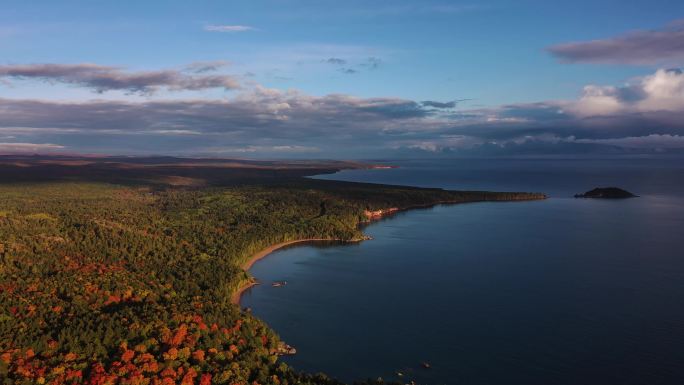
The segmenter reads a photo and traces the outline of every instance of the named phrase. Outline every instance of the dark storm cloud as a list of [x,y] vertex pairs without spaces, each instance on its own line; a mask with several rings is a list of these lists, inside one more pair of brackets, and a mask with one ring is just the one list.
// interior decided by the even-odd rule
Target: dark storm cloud
[[637,31],[611,38],[581,42],[573,42],[551,46],[547,50],[562,61],[572,63],[592,63],[646,65],[662,64],[671,65],[680,65],[684,63],[684,22],[680,20],[673,23],[663,30],[647,31]]
[[191,76],[175,70],[125,72],[116,67],[85,63],[83,64],[40,64],[8,65],[0,66],[0,79],[34,79],[52,82],[57,82],[85,87],[100,93],[107,91],[118,90],[131,93],[150,94],[155,92],[162,88],[174,91],[187,90],[199,90],[213,88],[235,89],[239,88],[239,84],[233,77],[222,75],[203,75]]

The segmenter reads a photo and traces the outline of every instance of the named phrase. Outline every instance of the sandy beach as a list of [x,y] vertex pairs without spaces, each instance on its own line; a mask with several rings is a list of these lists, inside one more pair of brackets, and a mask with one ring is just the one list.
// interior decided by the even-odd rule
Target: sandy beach
[[[247,271],[252,267],[254,263],[263,258],[264,258],[273,252],[284,247],[299,243],[331,241],[350,242],[358,242],[362,240],[355,240],[347,241],[339,239],[321,238],[308,238],[306,239],[302,239],[283,242],[272,245],[256,253],[242,265],[243,270]],[[257,284],[253,281],[248,281],[231,295],[231,303],[239,305],[242,294],[247,290]]]

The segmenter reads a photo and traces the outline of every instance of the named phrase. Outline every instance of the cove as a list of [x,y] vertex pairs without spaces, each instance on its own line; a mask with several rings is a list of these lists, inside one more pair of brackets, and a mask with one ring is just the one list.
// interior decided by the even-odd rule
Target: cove
[[[684,309],[680,303],[684,289],[684,261],[677,229],[684,228],[684,212],[679,185],[661,193],[650,193],[646,187],[627,185],[632,190],[646,193],[641,198],[616,202],[566,198],[573,190],[556,187],[552,199],[530,202],[472,203],[406,211],[367,226],[363,231],[374,239],[356,244],[332,245],[315,244],[282,249],[255,263],[250,272],[263,283],[244,294],[242,304],[268,323],[288,343],[296,347],[299,354],[283,359],[297,370],[321,371],[345,381],[369,377],[423,384],[575,384],[580,383],[667,384],[683,377]],[[651,187],[680,179],[657,180],[652,172],[642,180]],[[272,281],[288,281],[285,287],[271,288]],[[629,173],[631,180],[640,180],[638,173]],[[571,185],[581,185],[581,177],[574,178]],[[421,368],[426,361],[432,368]]]

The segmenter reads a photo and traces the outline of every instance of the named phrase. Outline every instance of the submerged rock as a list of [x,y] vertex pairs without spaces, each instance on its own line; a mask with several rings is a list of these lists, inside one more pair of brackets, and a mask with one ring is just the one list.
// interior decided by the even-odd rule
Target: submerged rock
[[628,198],[637,197],[637,196],[625,190],[615,187],[607,187],[605,188],[595,188],[582,194],[576,194],[574,198],[587,198],[610,199],[621,199]]

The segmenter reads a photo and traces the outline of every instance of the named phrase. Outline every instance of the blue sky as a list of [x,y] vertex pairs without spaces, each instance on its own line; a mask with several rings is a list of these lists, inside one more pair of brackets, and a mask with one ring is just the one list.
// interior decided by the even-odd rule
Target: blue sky
[[[659,45],[628,37],[646,31],[679,33],[684,12],[684,2],[678,1],[340,1],[249,0],[245,1],[3,1],[0,16],[0,69],[0,100],[9,105],[1,109],[0,140],[8,152],[33,144],[52,144],[59,151],[119,153],[157,153],[316,157],[324,155],[363,157],[381,150],[389,154],[405,151],[445,152],[547,141],[550,146],[571,143],[574,147],[613,146],[639,142],[638,149],[658,150],[679,148],[679,127],[672,127],[672,116],[651,116],[661,102],[669,113],[677,112],[678,89],[664,100],[660,93],[640,104],[622,98],[623,91],[658,83],[679,84],[680,76],[667,70],[681,67],[683,55],[670,45],[642,53],[652,60],[638,60],[617,53],[607,59],[596,56],[592,41],[632,45]],[[104,113],[115,114],[125,102],[127,110],[155,109],[146,116],[159,116],[159,121],[129,117],[112,126],[82,118],[91,114],[94,100],[110,103]],[[148,74],[155,71],[176,71],[173,82],[140,88],[97,83],[104,77]],[[157,111],[168,103],[226,103],[225,108],[213,105],[210,118],[189,121]],[[54,116],[57,126],[49,128],[50,116],[26,118],[28,101],[47,103],[55,111],[78,107],[79,116]],[[600,127],[586,121],[597,108],[602,119],[609,115],[625,131],[596,135]],[[278,114],[273,124],[235,119],[243,111]],[[326,140],[335,135],[350,150],[327,151]],[[36,72],[35,65],[76,66],[86,63],[104,68],[50,67],[50,73]],[[433,109],[422,101],[446,102],[460,100],[454,108]],[[215,86],[216,79],[197,78],[209,75],[227,77],[232,86]],[[212,70],[193,72],[198,63],[214,63]],[[605,110],[600,106],[617,101],[622,108]],[[345,121],[345,111],[363,112]],[[647,36],[657,42],[674,36]],[[641,121],[623,121],[638,112]],[[553,49],[571,42],[584,45]],[[212,86],[197,86],[203,81],[212,81]],[[660,147],[649,147],[643,143],[659,143]],[[329,94],[348,98],[326,99]],[[650,130],[634,129],[639,123]]]

